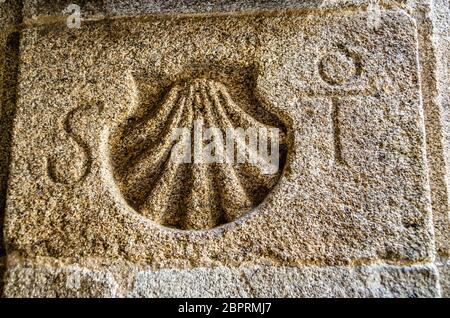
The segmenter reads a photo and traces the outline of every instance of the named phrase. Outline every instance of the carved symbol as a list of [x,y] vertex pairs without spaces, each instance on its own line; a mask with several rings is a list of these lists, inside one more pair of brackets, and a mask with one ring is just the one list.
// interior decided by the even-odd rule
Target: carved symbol
[[[361,59],[359,55],[349,50],[343,46],[338,46],[337,50],[326,55],[321,59],[318,66],[319,74],[323,81],[332,86],[340,86],[347,85],[361,76],[362,72],[362,66]],[[340,126],[339,119],[339,100],[337,97],[333,97],[331,101],[332,107],[331,112],[334,144],[334,156],[336,164],[345,164],[345,161],[342,155],[342,147]]]
[[338,101],[336,98],[332,98],[332,109],[331,113],[332,119],[333,134],[334,140],[333,144],[334,146],[334,158],[336,163],[339,164],[345,164],[345,162],[342,156],[342,147],[341,136],[339,118],[339,106]]
[[359,56],[342,46],[338,46],[337,50],[326,55],[319,61],[319,73],[322,79],[327,83],[334,86],[346,84],[361,76],[362,70],[361,61]]
[[[110,139],[110,151],[115,179],[126,200],[137,212],[162,225],[187,230],[199,230],[212,228],[233,221],[242,216],[261,203],[280,178],[286,155],[286,139],[282,130],[280,134],[280,157],[276,173],[264,174],[259,163],[235,163],[218,160],[213,163],[204,163],[195,159],[197,148],[207,149],[209,140],[218,137],[215,133],[199,140],[195,136],[200,125],[208,129],[215,127],[226,136],[226,129],[240,127],[245,130],[251,128],[268,130],[282,124],[277,120],[266,120],[271,116],[262,117],[269,123],[262,123],[236,104],[225,86],[218,81],[202,78],[198,78],[193,80],[174,85],[163,100],[146,115],[138,119],[129,119],[123,125]],[[194,156],[193,161],[187,162],[172,160],[176,150],[173,132],[181,127],[194,134],[194,141],[189,147],[188,155]],[[244,145],[247,154],[259,157]],[[235,142],[242,145],[248,136]],[[241,90],[241,94],[246,94],[246,88]],[[252,97],[244,100],[253,101]],[[263,112],[260,106],[257,111]]]
[[[56,154],[48,159],[48,172],[49,176],[54,182],[68,185],[80,182],[84,180],[90,172],[92,161],[92,155],[89,146],[77,132],[76,126],[81,120],[87,111],[92,108],[89,106],[81,106],[69,112],[66,116],[63,124],[63,128],[67,136],[75,143],[76,153],[74,155],[68,151],[61,154]],[[103,105],[99,104],[97,109],[99,113],[103,110]]]

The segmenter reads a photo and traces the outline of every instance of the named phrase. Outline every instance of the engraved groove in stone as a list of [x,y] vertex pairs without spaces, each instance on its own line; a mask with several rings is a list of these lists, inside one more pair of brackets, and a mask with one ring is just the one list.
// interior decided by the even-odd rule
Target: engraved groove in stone
[[[255,119],[235,102],[224,85],[214,80],[199,78],[173,86],[161,103],[141,118],[124,123],[121,127],[111,138],[110,144],[114,177],[127,202],[138,212],[157,223],[165,226],[188,230],[199,230],[212,228],[235,220],[259,205],[280,178],[286,155],[286,138],[282,127],[276,127],[272,124],[265,124]],[[176,128],[185,128],[190,132],[193,139],[198,121],[202,123],[205,129],[217,127],[225,138],[227,129],[244,128],[266,129],[280,128],[280,167],[276,174],[264,175],[260,163],[237,163],[225,161],[224,163],[181,163],[171,160],[172,151],[177,140],[172,139],[172,134]],[[235,144],[243,147],[249,152],[244,134],[235,140]],[[202,147],[209,142],[201,139]],[[197,146],[193,142],[192,149]]]
[[[91,110],[92,106],[81,106],[74,109],[67,114],[63,123],[63,129],[65,133],[76,145],[76,150],[82,158],[70,157],[72,158],[60,158],[57,154],[50,156],[47,160],[47,164],[48,176],[53,182],[68,185],[78,183],[83,181],[91,171],[92,161],[92,156],[90,147],[77,132],[76,126],[87,111]],[[103,104],[99,104],[94,107],[96,112],[101,113],[103,109]]]
[[340,164],[345,164],[345,162],[342,155],[342,148],[341,133],[339,117],[340,109],[340,105],[338,99],[332,97],[331,102],[331,120],[333,132],[333,136],[334,142],[333,141],[334,149],[334,157],[335,163]]
[[339,44],[336,50],[327,54],[320,59],[318,66],[319,74],[323,81],[333,86],[337,86],[346,84],[360,77],[362,72],[362,64],[361,57],[344,46]]

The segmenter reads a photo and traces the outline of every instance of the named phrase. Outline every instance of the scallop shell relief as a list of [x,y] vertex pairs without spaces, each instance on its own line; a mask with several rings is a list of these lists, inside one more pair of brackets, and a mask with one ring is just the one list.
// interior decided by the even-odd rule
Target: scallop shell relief
[[[236,220],[259,205],[279,180],[286,157],[286,141],[284,129],[280,121],[263,109],[252,96],[247,96],[244,107],[234,100],[226,86],[220,82],[212,79],[197,78],[175,84],[163,99],[138,118],[129,118],[112,136],[110,144],[114,178],[128,204],[144,216],[163,226],[186,230],[206,230]],[[279,160],[269,162],[275,153],[279,154]],[[242,93],[251,91],[243,88],[237,96],[242,100]],[[209,154],[208,160],[203,160],[205,153]]]

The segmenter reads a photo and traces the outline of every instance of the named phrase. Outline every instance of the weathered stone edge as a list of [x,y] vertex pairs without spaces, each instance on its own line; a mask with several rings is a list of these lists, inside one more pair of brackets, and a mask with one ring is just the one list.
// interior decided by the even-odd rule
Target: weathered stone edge
[[[187,0],[143,0],[133,1],[121,0],[63,0],[56,2],[45,0],[24,0],[23,16],[25,25],[45,24],[66,20],[74,11],[67,12],[70,4],[77,4],[81,10],[81,16],[84,21],[100,20],[107,18],[124,18],[160,14],[211,14],[232,13],[236,14],[243,13],[273,12],[277,13],[292,10],[321,10],[366,9],[371,0],[272,0],[268,1],[260,0],[249,1],[243,0],[217,0],[208,2]],[[380,0],[380,5],[386,8],[401,7],[406,7],[406,0]]]
[[[22,13],[21,1],[7,0],[0,4],[0,277],[2,274],[3,265],[2,258],[5,254],[5,249],[3,235],[3,225],[6,199],[7,189],[7,182],[9,170],[10,147],[12,131],[12,125],[15,109],[16,85],[18,62],[19,41],[18,26],[21,22],[21,11]],[[0,278],[0,293],[2,288]]]
[[237,268],[220,267],[214,268],[178,269],[165,269],[154,271],[150,268],[128,263],[119,263],[102,266],[100,260],[91,260],[90,264],[82,263],[61,264],[61,260],[47,259],[35,260],[18,260],[10,261],[5,278],[5,297],[12,297],[153,297],[441,297],[438,268],[432,263],[409,266],[396,266],[384,264],[353,267],[320,267],[314,266],[290,267],[257,266]]
[[419,46],[419,57],[421,76],[422,96],[425,124],[427,155],[427,160],[429,171],[429,180],[435,236],[436,252],[437,256],[446,256],[450,255],[450,220],[448,213],[450,205],[449,196],[449,185],[446,179],[447,164],[445,158],[446,149],[443,137],[445,128],[445,124],[442,120],[444,115],[443,105],[440,104],[439,95],[439,84],[440,74],[438,58],[439,58],[439,47],[435,37],[436,28],[433,8],[434,2],[427,0],[418,0],[415,4],[414,10],[419,34],[418,42]]

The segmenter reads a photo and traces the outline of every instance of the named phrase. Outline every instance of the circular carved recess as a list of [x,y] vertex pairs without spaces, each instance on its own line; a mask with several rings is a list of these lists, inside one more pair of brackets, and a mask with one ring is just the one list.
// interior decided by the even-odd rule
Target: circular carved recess
[[[210,229],[236,220],[259,205],[280,179],[287,155],[286,132],[280,121],[272,114],[268,114],[252,95],[252,88],[239,81],[229,89],[219,80],[199,77],[176,83],[148,108],[133,117],[128,118],[112,135],[109,143],[114,177],[127,203],[142,215],[163,226],[185,230],[201,230]],[[279,154],[278,161],[271,154]]]
[[361,65],[359,57],[351,52],[344,48],[340,48],[335,51],[329,53],[322,57],[319,63],[319,72],[322,79],[327,83],[331,85],[343,85],[360,76],[361,72]]

